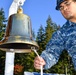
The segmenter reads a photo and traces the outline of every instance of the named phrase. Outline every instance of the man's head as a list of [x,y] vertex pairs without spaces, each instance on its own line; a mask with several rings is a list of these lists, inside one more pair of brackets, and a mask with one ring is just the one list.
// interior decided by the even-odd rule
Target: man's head
[[76,22],[76,0],[57,0],[57,3],[56,10],[60,10],[61,14],[65,17],[64,18],[73,22]]

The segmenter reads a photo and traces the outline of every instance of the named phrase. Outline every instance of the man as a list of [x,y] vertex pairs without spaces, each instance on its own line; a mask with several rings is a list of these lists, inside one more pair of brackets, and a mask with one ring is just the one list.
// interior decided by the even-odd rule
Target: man
[[43,51],[40,57],[36,57],[34,61],[34,66],[36,69],[40,69],[41,64],[44,68],[44,69],[48,69],[52,67],[53,65],[57,63],[60,55],[63,50],[66,49],[69,54],[72,58],[72,60],[74,65],[75,71],[76,69],[76,0],[57,0],[57,3],[56,10],[60,10],[60,11],[63,16],[67,21],[62,27],[63,28],[61,28],[52,35],[52,38],[48,43],[45,50]]

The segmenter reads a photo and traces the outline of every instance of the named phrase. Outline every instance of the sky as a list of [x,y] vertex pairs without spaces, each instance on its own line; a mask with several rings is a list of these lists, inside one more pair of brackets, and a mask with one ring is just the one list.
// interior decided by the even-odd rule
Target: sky
[[[44,27],[46,26],[46,19],[47,21],[49,14],[53,22],[57,24],[58,25],[62,26],[66,21],[61,14],[60,11],[55,10],[56,4],[56,0],[26,0],[23,6],[22,5],[23,10],[23,14],[25,14],[29,16],[31,20],[32,26],[32,31],[33,29],[35,33],[37,33],[41,25]],[[4,10],[6,19],[8,19],[9,9],[13,1],[14,0],[0,0],[0,8],[3,8]]]

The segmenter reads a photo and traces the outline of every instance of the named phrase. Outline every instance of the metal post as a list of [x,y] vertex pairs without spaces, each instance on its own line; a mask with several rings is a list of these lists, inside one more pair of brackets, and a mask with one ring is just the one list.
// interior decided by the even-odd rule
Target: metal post
[[5,65],[5,75],[13,75],[14,73],[14,59],[15,53],[13,52],[6,52],[6,56]]

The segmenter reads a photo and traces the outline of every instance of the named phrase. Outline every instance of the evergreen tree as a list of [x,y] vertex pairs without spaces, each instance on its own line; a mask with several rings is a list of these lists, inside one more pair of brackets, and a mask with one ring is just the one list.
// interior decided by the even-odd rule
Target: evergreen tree
[[31,72],[37,71],[36,70],[33,65],[34,61],[34,59],[36,56],[34,52],[32,51],[28,53],[16,53],[15,58],[15,65],[18,64],[23,66],[24,67],[24,71],[28,71]]
[[42,25],[41,25],[38,31],[37,36],[37,40],[36,40],[39,46],[39,50],[41,51],[45,49],[45,31]]
[[[6,21],[5,14],[3,8],[1,8],[0,11],[0,39],[1,41],[3,37],[4,37],[6,25],[7,19]],[[5,63],[5,52],[0,50],[0,74],[3,75],[4,75],[4,71]]]
[[5,14],[3,8],[1,8],[0,11],[0,41],[2,39],[5,33],[6,24],[7,20],[6,21]]
[[[54,31],[55,31],[51,25],[52,24],[52,20],[51,20],[50,16],[49,16],[46,22],[47,24],[47,26],[45,28],[45,33],[46,39],[45,37],[46,45],[47,43],[51,38]],[[54,25],[54,24],[53,23],[53,25]]]

